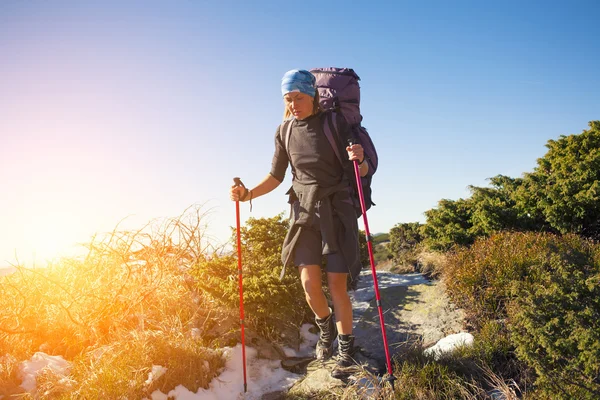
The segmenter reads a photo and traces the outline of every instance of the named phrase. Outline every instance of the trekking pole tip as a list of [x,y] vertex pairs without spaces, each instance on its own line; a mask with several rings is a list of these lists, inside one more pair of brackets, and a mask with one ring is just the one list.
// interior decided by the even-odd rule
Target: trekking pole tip
[[394,388],[394,383],[397,379],[393,374],[389,374],[386,378],[383,379],[384,382],[389,382],[393,390]]

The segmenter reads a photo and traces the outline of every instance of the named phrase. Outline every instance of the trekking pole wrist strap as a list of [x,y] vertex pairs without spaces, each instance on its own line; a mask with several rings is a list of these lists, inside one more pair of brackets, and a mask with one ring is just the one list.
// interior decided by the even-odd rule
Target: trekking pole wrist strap
[[250,203],[250,213],[252,210],[252,204],[253,194],[252,190],[249,190],[245,187],[244,186],[245,191],[243,195],[240,199],[241,201],[245,201],[248,199]]

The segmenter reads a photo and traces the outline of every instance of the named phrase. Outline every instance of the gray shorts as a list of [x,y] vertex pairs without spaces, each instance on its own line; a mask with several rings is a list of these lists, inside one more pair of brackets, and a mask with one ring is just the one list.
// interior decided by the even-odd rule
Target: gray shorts
[[[328,240],[321,234],[320,225],[320,214],[319,212],[320,202],[317,202],[315,209],[315,214],[310,226],[303,227],[294,249],[294,265],[298,267],[302,266],[313,265],[323,266],[323,251]],[[334,273],[349,273],[349,269],[341,252],[337,252],[330,254],[326,254],[326,271]],[[296,217],[299,209],[299,203],[295,202],[292,208]],[[334,216],[334,224],[341,223],[338,217]]]

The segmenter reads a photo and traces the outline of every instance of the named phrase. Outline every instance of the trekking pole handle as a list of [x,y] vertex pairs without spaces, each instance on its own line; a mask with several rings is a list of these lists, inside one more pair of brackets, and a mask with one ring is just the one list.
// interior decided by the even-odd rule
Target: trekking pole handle
[[235,186],[241,186],[245,188],[245,186],[239,177],[234,177],[233,179]]
[[[356,138],[352,137],[347,140],[348,145],[351,146],[355,144],[358,144],[358,140]],[[360,162],[357,160],[353,160],[358,163],[359,167],[366,159],[366,154],[364,154],[363,156],[363,160],[364,161]]]

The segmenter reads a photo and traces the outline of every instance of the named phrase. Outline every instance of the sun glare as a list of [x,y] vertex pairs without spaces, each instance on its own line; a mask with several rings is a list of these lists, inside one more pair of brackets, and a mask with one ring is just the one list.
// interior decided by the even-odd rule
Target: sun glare
[[80,254],[84,249],[78,244],[89,241],[89,236],[82,225],[73,214],[58,212],[50,212],[31,216],[30,220],[12,231],[16,234],[3,243],[5,247],[11,247],[2,249],[2,262],[18,263],[30,267],[36,266],[38,267],[45,266],[47,262],[62,256],[74,256]]

